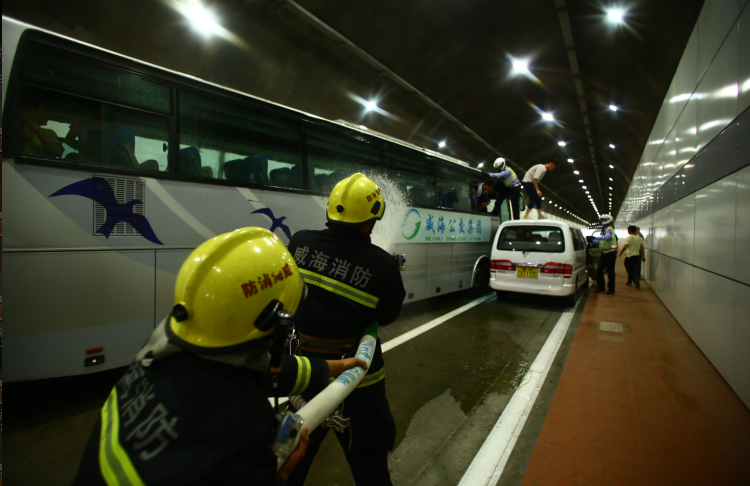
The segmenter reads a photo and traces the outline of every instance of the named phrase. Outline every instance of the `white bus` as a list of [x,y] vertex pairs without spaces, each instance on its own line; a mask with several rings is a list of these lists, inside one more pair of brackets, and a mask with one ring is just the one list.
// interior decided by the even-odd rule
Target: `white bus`
[[378,181],[386,192],[387,206],[384,220],[377,226],[372,240],[391,252],[406,253],[407,269],[403,276],[409,302],[489,283],[489,251],[494,231],[509,212],[504,206],[501,219],[472,211],[470,186],[484,180],[481,172],[460,161],[341,121],[330,121],[188,76],[132,59],[3,17],[4,51],[2,97],[5,150],[2,164],[5,229],[3,255],[5,319],[4,379],[10,381],[83,374],[126,365],[171,306],[176,273],[189,252],[207,239],[246,225],[270,228],[286,243],[296,230],[324,228],[326,198],[336,181],[360,171]]

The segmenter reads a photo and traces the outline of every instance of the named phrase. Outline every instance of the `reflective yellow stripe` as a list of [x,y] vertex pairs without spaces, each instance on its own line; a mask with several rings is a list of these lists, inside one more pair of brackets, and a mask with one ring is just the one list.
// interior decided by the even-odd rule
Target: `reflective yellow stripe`
[[300,268],[304,281],[310,285],[314,285],[342,296],[353,301],[371,308],[376,308],[379,298],[361,291],[355,288],[342,283],[336,280],[326,277],[311,271]]
[[297,363],[297,376],[293,390],[289,394],[289,396],[299,395],[305,391],[309,384],[311,375],[311,364],[308,358],[295,356]]
[[116,386],[112,391],[107,401],[102,409],[101,416],[102,421],[101,428],[99,455],[100,469],[103,477],[109,486],[145,486],[125,451],[119,443],[119,413]]
[[[376,383],[383,380],[385,378],[384,367],[378,371],[372,374],[366,375],[360,384],[355,388],[362,388]],[[329,381],[333,381],[337,378],[333,377],[329,377]]]

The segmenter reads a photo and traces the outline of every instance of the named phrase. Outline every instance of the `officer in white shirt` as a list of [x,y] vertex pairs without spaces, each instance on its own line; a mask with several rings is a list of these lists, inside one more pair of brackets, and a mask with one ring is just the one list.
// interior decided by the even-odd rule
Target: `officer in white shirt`
[[556,159],[551,159],[545,164],[538,164],[529,169],[526,173],[523,179],[523,187],[529,197],[529,203],[523,218],[527,219],[531,209],[536,208],[538,212],[538,219],[544,219],[541,210],[541,199],[543,195],[538,184],[547,172],[556,169]]

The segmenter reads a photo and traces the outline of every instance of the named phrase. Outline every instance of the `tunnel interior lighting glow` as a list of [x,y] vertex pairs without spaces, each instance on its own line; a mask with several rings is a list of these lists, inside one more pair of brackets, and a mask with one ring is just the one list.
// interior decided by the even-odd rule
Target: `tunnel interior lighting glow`
[[438,145],[441,149],[442,148],[446,146],[446,142],[444,141],[440,141]]
[[624,10],[620,8],[611,8],[607,10],[607,17],[610,22],[615,23],[623,23]]
[[567,162],[572,163],[574,162],[574,159],[570,158],[569,159],[568,157]]
[[587,190],[587,186],[584,185],[584,186],[581,187],[585,190],[586,188]]
[[369,111],[376,110],[378,107],[376,102],[374,101],[368,101],[365,105],[366,110]]
[[580,173],[580,172],[576,170],[576,171],[573,172],[574,174],[579,175]]
[[618,107],[614,105],[610,104],[609,107],[609,109],[616,112],[618,109]]
[[562,147],[566,146],[566,142],[564,141],[558,141],[558,145]]
[[543,112],[542,115],[543,120],[550,122],[554,121],[554,117],[552,114],[545,112]]
[[483,161],[482,163],[480,163],[478,164],[478,168],[482,168],[484,165]]
[[218,24],[214,14],[199,3],[196,3],[182,10],[183,14],[187,17],[191,24],[195,29],[203,34],[214,34],[219,32],[221,28]]
[[512,65],[514,74],[521,74],[526,75],[531,74],[528,65],[528,60],[522,59],[511,58]]
[[613,149],[615,149],[615,145],[613,144],[609,144],[609,147]]
[[610,170],[611,169],[614,169],[614,166],[613,165],[609,165]]
[[582,179],[578,181],[580,182],[578,183],[582,183],[585,181]]
[[612,181],[613,181],[613,178],[610,177],[609,180]]

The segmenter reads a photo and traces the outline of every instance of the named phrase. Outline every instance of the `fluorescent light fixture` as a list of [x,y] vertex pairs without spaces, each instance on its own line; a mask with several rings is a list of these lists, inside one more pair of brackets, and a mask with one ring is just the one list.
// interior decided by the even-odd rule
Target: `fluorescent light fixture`
[[613,181],[613,178],[610,177],[609,180],[612,181]]
[[616,112],[618,109],[618,107],[614,105],[610,104],[609,107],[609,109]]
[[586,188],[587,190],[587,186],[584,185],[584,186],[581,187],[585,190]]
[[530,75],[531,73],[528,67],[528,59],[517,59],[511,56],[510,57],[513,69],[513,74],[517,74]]
[[579,175],[579,170],[578,172],[577,170],[573,172],[574,174]]
[[613,144],[609,144],[609,147],[613,149],[615,149],[615,145]]
[[221,28],[218,24],[214,14],[199,3],[195,3],[195,4],[182,10],[182,12],[188,19],[193,27],[202,34],[215,34],[221,31]]
[[583,183],[585,181],[581,179],[580,181],[579,179],[579,183]]
[[484,163],[483,162],[478,164],[478,168],[480,168],[484,166]]
[[566,142],[562,141],[558,141],[558,145],[562,147],[566,146]]
[[374,101],[367,101],[365,105],[366,110],[368,111],[372,111],[377,109],[378,107],[376,102]]
[[567,162],[572,163],[574,163],[574,159],[570,158],[569,159],[568,157]]
[[614,166],[613,165],[609,165],[610,170],[611,169],[614,169]]
[[543,112],[542,115],[543,120],[550,122],[552,122],[554,121],[554,117],[552,114],[545,112]]
[[440,141],[438,145],[441,149],[442,148],[446,146],[446,142],[444,141]]
[[612,8],[607,10],[607,17],[610,22],[615,23],[623,23],[624,10],[620,8]]

